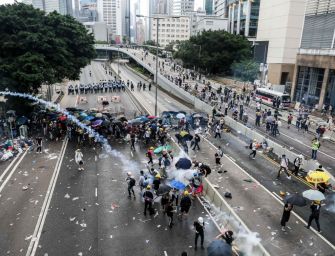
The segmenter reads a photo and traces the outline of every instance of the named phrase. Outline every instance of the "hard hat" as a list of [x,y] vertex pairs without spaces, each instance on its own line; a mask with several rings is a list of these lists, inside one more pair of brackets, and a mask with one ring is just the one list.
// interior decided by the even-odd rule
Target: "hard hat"
[[258,140],[255,139],[252,141],[256,142]]
[[302,159],[303,157],[303,155],[301,153],[298,157]]
[[198,222],[203,223],[204,221],[202,217],[199,217],[198,220]]
[[279,193],[281,196],[285,196],[286,194],[286,192],[280,191],[280,193]]
[[184,195],[186,196],[190,194],[189,193],[188,191],[184,191]]
[[130,176],[133,174],[131,172],[127,172],[127,175]]
[[149,190],[151,189],[151,186],[149,185],[147,185],[146,189]]
[[198,166],[200,167],[204,164],[201,163],[199,163]]
[[154,150],[154,147],[151,147],[148,149],[153,150]]
[[159,173],[155,175],[155,178],[161,178],[161,175]]

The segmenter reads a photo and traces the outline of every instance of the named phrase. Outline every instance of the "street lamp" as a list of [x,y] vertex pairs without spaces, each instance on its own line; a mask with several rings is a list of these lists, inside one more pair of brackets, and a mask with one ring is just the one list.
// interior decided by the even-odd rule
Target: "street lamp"
[[[193,46],[195,46],[199,47],[199,54],[198,59],[199,57],[199,61],[200,63],[201,53],[202,46],[197,44],[193,44]],[[198,71],[200,74],[200,68],[198,63]]]
[[174,18],[180,18],[179,16],[157,17],[148,16],[142,15],[136,15],[136,17],[140,17],[152,19],[156,20],[156,61],[155,78],[155,82],[156,86],[155,93],[155,116],[157,116],[158,110],[157,112],[158,94],[158,37],[159,39],[158,34],[159,20],[161,19],[165,19],[169,17]]

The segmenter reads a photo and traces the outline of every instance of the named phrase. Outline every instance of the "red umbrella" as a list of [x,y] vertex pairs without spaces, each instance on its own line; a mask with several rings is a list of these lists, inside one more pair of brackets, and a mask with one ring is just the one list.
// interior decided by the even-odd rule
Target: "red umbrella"
[[67,120],[67,116],[63,115],[58,118],[60,121],[64,121]]
[[146,117],[149,119],[153,119],[157,118],[157,116],[153,116],[151,115]]

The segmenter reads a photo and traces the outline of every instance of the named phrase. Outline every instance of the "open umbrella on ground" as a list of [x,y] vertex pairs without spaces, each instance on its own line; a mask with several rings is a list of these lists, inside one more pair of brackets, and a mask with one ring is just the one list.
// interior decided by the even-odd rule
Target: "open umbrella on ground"
[[67,116],[63,115],[59,117],[58,116],[58,120],[62,121],[66,121],[67,120]]
[[138,118],[128,121],[128,124],[134,125],[138,125],[143,123],[143,121],[139,118]]
[[180,158],[175,165],[176,168],[178,169],[182,169],[186,170],[191,168],[192,164],[192,162],[187,158]]
[[157,191],[157,195],[163,195],[169,193],[172,188],[168,185],[167,184],[163,184],[161,185],[160,185]]
[[308,190],[307,190],[302,193],[303,197],[304,197],[310,200],[315,200],[320,201],[325,199],[325,198],[324,194],[317,190],[314,190],[310,189]]
[[158,117],[156,116],[154,116],[150,115],[146,117],[149,119],[154,119]]
[[323,171],[311,171],[307,173],[306,179],[307,181],[314,184],[325,183],[329,181],[330,177],[330,176],[327,172]]
[[102,113],[97,113],[96,112],[95,117],[100,118],[102,117]]
[[231,256],[232,254],[232,249],[231,245],[227,244],[224,240],[215,240],[211,242],[207,248],[207,256]]
[[170,186],[173,188],[180,190],[184,190],[186,186],[186,185],[181,182],[176,180],[172,180],[170,183]]
[[86,120],[90,121],[94,119],[96,117],[91,116],[87,116],[87,118],[86,116],[84,120]]
[[154,149],[154,154],[159,154],[163,151],[166,150],[164,151],[168,151],[172,149],[173,148],[169,145],[163,145],[165,146],[156,147],[158,148]]
[[185,114],[182,113],[178,113],[176,116],[176,118],[181,119],[186,117]]
[[287,203],[298,206],[306,206],[307,204],[306,199],[299,194],[289,194],[291,195],[287,195],[284,199],[284,202]]
[[83,112],[79,114],[81,115],[79,116],[86,117],[87,117],[87,114],[84,112]]

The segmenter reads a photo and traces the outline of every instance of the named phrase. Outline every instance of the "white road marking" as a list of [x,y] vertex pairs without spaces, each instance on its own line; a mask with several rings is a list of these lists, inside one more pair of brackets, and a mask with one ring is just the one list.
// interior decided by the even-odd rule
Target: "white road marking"
[[49,207],[53,194],[58,177],[60,170],[60,169],[64,156],[68,142],[68,139],[66,138],[63,143],[60,153],[60,157],[59,157],[49,184],[45,198],[40,212],[39,217],[34,230],[33,237],[30,242],[27,251],[26,256],[34,256],[36,253],[37,248],[39,243],[39,241],[48,212]]
[[[251,179],[255,182],[261,187],[269,194],[274,198],[282,205],[284,205],[284,202],[276,197],[273,193],[272,193],[263,185],[252,176],[235,162],[225,155],[222,157],[226,157],[228,159],[237,167]],[[317,232],[314,228],[311,228],[312,231],[326,243],[333,249],[335,250],[335,245],[334,245],[324,237]],[[299,216],[296,212],[292,211],[292,212],[295,216],[297,218],[305,225],[307,225],[307,222]],[[211,142],[205,138],[202,138],[205,140],[212,146],[217,149],[217,147]]]
[[78,96],[77,94],[76,99],[74,107],[77,107],[79,99],[79,94]]
[[167,252],[165,250],[164,252],[164,256],[168,256]]
[[12,161],[10,164],[4,171],[0,177],[0,182],[2,182],[4,177],[11,168],[15,163],[16,161],[22,153],[19,153]]
[[132,157],[134,157],[133,153],[134,152],[130,151]]
[[97,186],[95,189],[95,197],[97,197],[98,196],[97,191]]
[[[7,183],[10,179],[11,177],[14,173],[21,162],[27,153],[29,151],[25,151],[25,152],[19,160],[20,161],[17,161],[15,165],[11,171],[8,175],[7,177],[1,185],[0,188],[0,194],[1,192],[4,188]],[[6,173],[10,170],[11,166],[11,164],[5,171],[2,175],[1,178],[2,179]],[[14,164],[14,161],[13,162]]]

